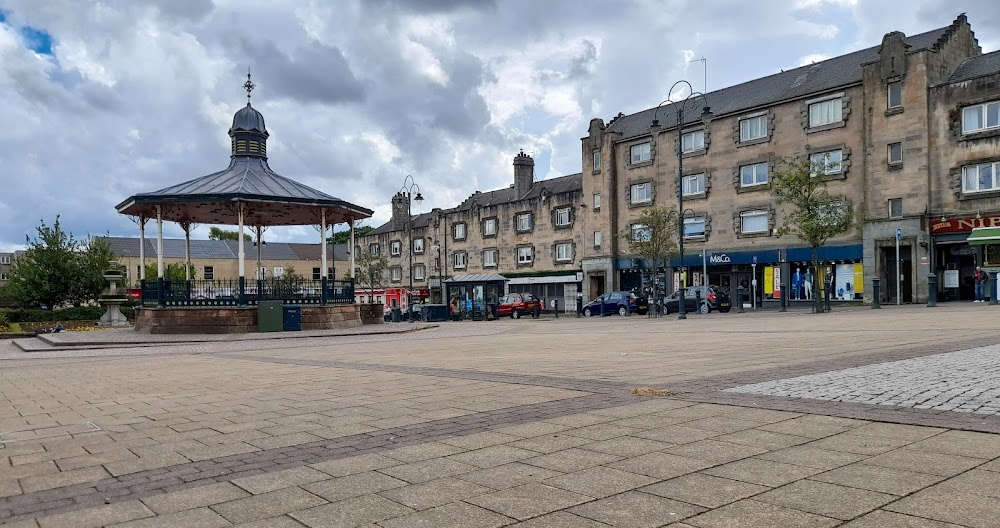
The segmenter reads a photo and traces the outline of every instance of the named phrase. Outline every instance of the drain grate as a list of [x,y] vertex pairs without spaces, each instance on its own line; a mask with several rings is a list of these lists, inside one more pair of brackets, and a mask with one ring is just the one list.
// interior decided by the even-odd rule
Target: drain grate
[[22,441],[41,440],[61,436],[72,435],[103,431],[101,427],[92,422],[83,422],[82,423],[54,426],[41,427],[32,429],[26,429],[4,432],[0,432],[0,448],[5,447],[6,444]]

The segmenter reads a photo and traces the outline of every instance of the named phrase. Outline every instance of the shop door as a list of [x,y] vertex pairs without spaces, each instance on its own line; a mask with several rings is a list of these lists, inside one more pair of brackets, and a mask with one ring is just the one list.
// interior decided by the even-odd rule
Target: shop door
[[903,303],[913,303],[913,276],[912,255],[911,246],[907,245],[905,246],[900,245],[900,263],[899,268],[901,275],[900,284],[902,299]]
[[592,299],[595,299],[601,295],[605,294],[605,280],[604,276],[598,276],[590,275],[590,295]]
[[896,295],[896,282],[895,277],[898,269],[895,259],[895,246],[882,247],[879,256],[879,267],[880,271],[881,291],[885,293],[880,295],[882,297],[881,302],[895,303]]
[[743,291],[742,298],[738,301],[743,303],[749,305],[752,293],[752,273],[748,272],[739,272],[734,274],[736,287],[742,287]]

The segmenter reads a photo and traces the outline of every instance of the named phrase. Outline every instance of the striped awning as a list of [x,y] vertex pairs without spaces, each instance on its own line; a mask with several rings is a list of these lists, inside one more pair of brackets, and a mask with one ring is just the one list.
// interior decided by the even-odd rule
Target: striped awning
[[1000,244],[1000,228],[996,227],[983,227],[981,228],[974,228],[969,235],[967,239],[968,244],[973,245]]

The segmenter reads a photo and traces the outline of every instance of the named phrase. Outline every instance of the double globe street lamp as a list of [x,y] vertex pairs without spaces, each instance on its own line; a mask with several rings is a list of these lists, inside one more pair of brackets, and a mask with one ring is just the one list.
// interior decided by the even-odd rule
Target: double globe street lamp
[[[683,141],[684,109],[689,101],[695,101],[700,97],[704,103],[703,111],[700,116],[701,122],[707,127],[713,116],[708,103],[707,97],[703,93],[694,91],[690,83],[684,79],[673,84],[668,92],[668,99],[660,103],[654,111],[653,119],[649,127],[651,132],[654,136],[660,131],[660,125],[657,118],[660,108],[669,103],[675,108],[676,120],[678,176],[677,184],[678,204],[678,211],[684,211],[683,166]],[[687,278],[684,272],[684,249],[685,227],[684,219],[686,215],[678,213],[678,238],[681,272],[680,298],[678,310],[678,319],[686,319],[685,293]],[[672,101],[669,96],[680,83],[686,85],[690,94],[681,101]]]
[[414,246],[412,236],[412,226],[413,222],[412,211],[412,202],[415,201],[419,204],[423,199],[418,186],[411,175],[406,175],[403,185],[399,191],[400,195],[405,195],[407,199],[406,220],[407,231],[409,272],[408,273],[408,288],[406,296],[407,308],[407,316],[410,323],[414,323],[413,310],[413,303],[411,298],[413,287],[413,262]]

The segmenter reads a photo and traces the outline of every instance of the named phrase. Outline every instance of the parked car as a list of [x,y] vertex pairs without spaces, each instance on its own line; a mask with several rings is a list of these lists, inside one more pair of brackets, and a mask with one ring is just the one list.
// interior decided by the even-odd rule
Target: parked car
[[[687,287],[685,295],[685,309],[689,312],[699,312],[705,314],[715,311],[726,313],[732,308],[729,293],[714,284],[707,286],[701,286]],[[680,295],[679,290],[665,299],[663,309],[665,314],[678,312]],[[701,305],[697,305],[698,296],[700,293]]]
[[621,291],[606,293],[583,306],[583,314],[588,317],[595,315],[606,315],[617,314],[621,316],[627,315],[631,313],[642,315],[646,314],[648,307],[648,303],[646,299],[628,291]]
[[542,310],[541,300],[530,293],[513,293],[500,298],[497,309],[497,317],[509,317],[516,319],[524,315],[531,315],[536,308]]

